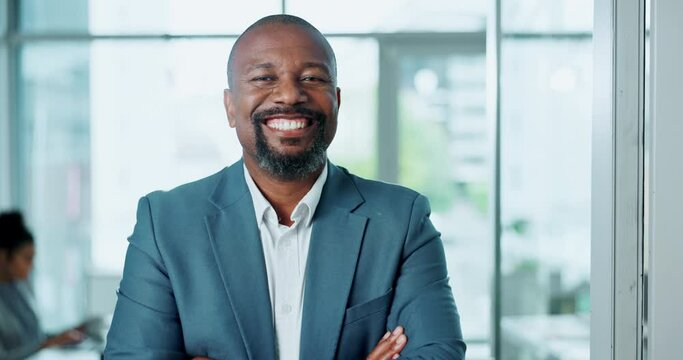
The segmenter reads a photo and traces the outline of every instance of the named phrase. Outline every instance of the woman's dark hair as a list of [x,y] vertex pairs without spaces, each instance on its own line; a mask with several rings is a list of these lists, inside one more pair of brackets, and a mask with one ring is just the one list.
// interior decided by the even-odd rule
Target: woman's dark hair
[[5,250],[10,256],[18,249],[25,245],[34,244],[33,236],[25,225],[22,214],[17,211],[10,211],[8,212],[0,213],[0,250]]

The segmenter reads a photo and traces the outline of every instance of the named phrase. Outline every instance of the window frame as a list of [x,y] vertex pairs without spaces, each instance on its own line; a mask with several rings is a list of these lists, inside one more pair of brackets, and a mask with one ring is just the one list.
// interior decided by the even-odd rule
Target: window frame
[[594,97],[592,186],[591,299],[591,359],[642,359],[643,330],[643,260],[645,256],[643,229],[644,157],[644,128],[645,0],[620,0],[618,7],[616,0],[595,0],[594,57]]

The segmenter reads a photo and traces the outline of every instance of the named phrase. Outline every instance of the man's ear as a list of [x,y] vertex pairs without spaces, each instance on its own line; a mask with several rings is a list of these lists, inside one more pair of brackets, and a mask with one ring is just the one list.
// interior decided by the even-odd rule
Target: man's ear
[[340,108],[341,104],[341,90],[338,86],[336,89],[337,105],[337,111]]
[[235,115],[234,106],[231,96],[232,96],[232,93],[230,89],[224,89],[223,99],[224,101],[224,106],[230,127],[235,128],[236,124],[236,119]]

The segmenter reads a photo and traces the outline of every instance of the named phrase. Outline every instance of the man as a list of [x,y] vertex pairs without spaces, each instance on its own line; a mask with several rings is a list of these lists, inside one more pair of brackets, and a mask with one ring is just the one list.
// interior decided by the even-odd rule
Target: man
[[235,43],[228,61],[229,89],[225,91],[224,102],[230,126],[234,128],[244,151],[242,160],[214,175],[167,192],[156,192],[140,199],[135,229],[131,237],[105,354],[106,358],[182,359],[192,357],[219,359],[381,359],[410,358],[464,359],[465,348],[449,284],[441,239],[429,220],[429,206],[425,197],[402,187],[361,179],[327,161],[326,152],[336,133],[340,91],[336,86],[336,60],[330,45],[317,29],[302,19],[287,14],[265,17],[248,28]]

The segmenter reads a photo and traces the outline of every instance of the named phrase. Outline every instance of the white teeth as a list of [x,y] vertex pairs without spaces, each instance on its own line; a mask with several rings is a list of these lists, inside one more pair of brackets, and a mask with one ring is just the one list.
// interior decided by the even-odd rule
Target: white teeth
[[274,129],[279,130],[289,130],[300,129],[305,127],[305,121],[293,120],[295,121],[282,119],[278,119],[267,122],[267,126]]

